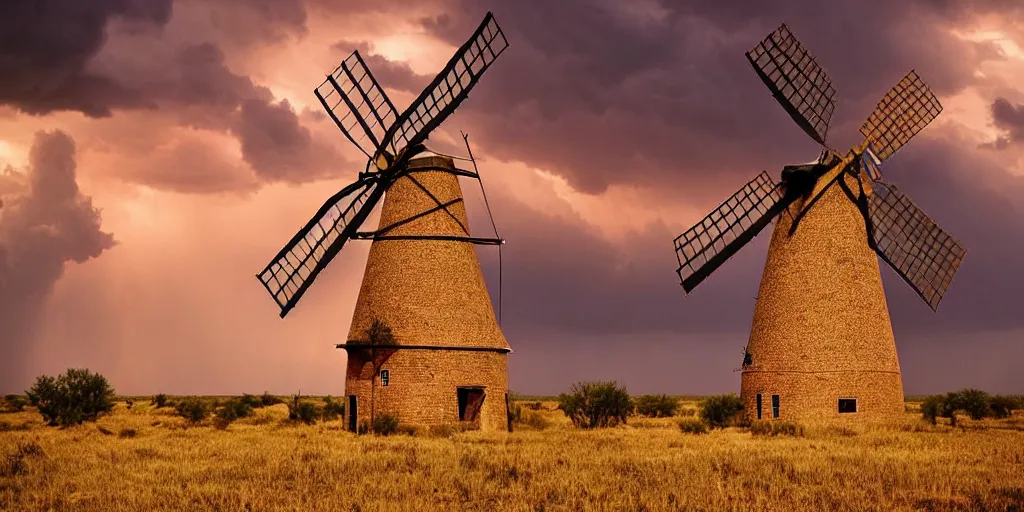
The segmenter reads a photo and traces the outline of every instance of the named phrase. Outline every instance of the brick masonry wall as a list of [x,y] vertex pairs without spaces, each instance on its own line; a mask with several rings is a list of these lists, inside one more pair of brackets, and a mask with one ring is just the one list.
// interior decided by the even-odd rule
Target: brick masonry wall
[[[378,375],[373,393],[376,413],[385,412],[396,414],[401,423],[425,426],[443,424],[459,423],[457,387],[484,387],[485,399],[478,418],[481,430],[507,430],[507,413],[505,396],[508,391],[506,354],[487,352],[468,352],[413,350],[398,350],[380,368],[389,372],[389,385],[383,388]],[[357,421],[370,420],[371,380],[357,378],[361,368],[356,358],[350,358],[346,382],[346,393],[357,395],[358,405]]]
[[[799,201],[782,214],[776,222],[761,283],[748,347],[753,363],[742,375],[741,394],[749,418],[755,418],[755,393],[762,392],[766,410],[770,413],[770,394],[781,394],[782,418],[803,419],[882,420],[903,409],[903,395],[899,364],[876,254],[868,245],[863,216],[837,183],[828,189],[802,220],[793,236],[787,236],[793,220],[803,203]],[[837,401],[841,397],[858,399],[858,413],[838,415]],[[819,180],[815,194],[836,174],[830,173]],[[856,192],[858,187],[856,178],[847,175],[846,182]]]
[[[468,347],[509,348],[498,324],[474,247],[468,242],[429,240],[377,240],[372,243],[350,330],[348,339],[364,339],[366,330],[377,317],[387,322],[399,344]],[[507,430],[504,395],[507,391],[507,354],[476,352],[399,350],[384,363],[383,369],[393,369],[392,382],[376,402],[382,409],[397,414],[402,422],[426,425],[458,421],[455,386],[485,386],[487,395],[482,412],[481,428]],[[415,171],[398,179],[386,194],[380,216],[381,229],[434,208],[438,205],[420,186],[428,190],[441,204],[462,197],[458,176],[442,171]],[[390,230],[388,235],[445,235],[468,236],[469,224],[463,202],[459,202],[443,210],[433,212]],[[358,379],[358,363],[349,363],[346,380],[346,394],[358,395],[360,419],[369,419],[370,381]],[[428,156],[410,161],[410,169],[432,166],[455,167],[450,157]]]

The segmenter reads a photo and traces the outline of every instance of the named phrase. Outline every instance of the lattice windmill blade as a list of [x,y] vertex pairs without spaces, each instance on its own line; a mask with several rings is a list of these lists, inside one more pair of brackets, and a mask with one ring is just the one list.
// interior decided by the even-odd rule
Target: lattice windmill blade
[[678,273],[684,290],[688,293],[765,228],[792,200],[784,195],[782,186],[775,183],[766,172],[762,172],[697,224],[673,240],[679,264]]
[[403,149],[422,143],[432,131],[454,112],[483,74],[504,50],[508,47],[508,43],[492,14],[488,12],[481,24],[470,38],[458,50],[445,67],[401,116],[384,138],[381,149],[396,155]]
[[871,144],[873,153],[877,158],[878,163],[884,162],[916,135],[942,112],[942,104],[913,69],[904,78],[885,95],[859,130]]
[[353,235],[385,190],[371,177],[366,177],[342,189],[329,199],[257,276],[280,307],[282,318],[292,309],[323,268],[327,265]]
[[381,146],[381,142],[398,117],[397,110],[369,70],[358,51],[353,51],[314,91],[327,113],[347,138],[354,144],[369,158],[374,158]]
[[779,103],[805,133],[821,145],[827,147],[827,133],[835,105],[835,90],[828,76],[814,58],[793,35],[784,23],[746,54],[751,65]]
[[872,187],[868,208],[870,220],[869,229],[870,242],[875,250],[919,295],[934,311],[936,309],[967,251],[958,242],[936,225],[934,221],[893,185],[875,181]]

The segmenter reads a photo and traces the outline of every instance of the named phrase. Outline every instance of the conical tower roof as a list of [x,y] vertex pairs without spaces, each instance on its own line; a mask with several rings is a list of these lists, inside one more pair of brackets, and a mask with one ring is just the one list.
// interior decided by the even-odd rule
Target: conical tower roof
[[[859,416],[882,416],[904,411],[899,362],[876,255],[868,244],[864,217],[850,198],[836,182],[805,214],[792,237],[788,234],[794,218],[804,205],[799,200],[777,218],[757,300],[748,348],[753,364],[744,368],[742,389],[749,412],[754,409],[754,394],[779,395],[783,404],[781,418],[825,418],[838,415],[836,403],[839,398],[857,398],[859,403]],[[854,193],[860,192],[857,178],[847,175],[843,178]],[[837,174],[833,171],[820,179],[812,197]]]
[[[352,320],[348,340],[363,339],[365,330],[377,319],[387,321],[399,345],[509,349],[508,344],[496,321],[492,304],[473,244],[464,241],[409,239],[373,240],[370,250],[363,279]],[[380,217],[380,230],[401,222],[387,232],[386,236],[469,236],[469,224],[457,175],[432,168],[455,169],[452,158],[426,153],[410,161],[408,174],[402,176],[387,190]],[[443,209],[437,206],[454,200],[461,200]]]

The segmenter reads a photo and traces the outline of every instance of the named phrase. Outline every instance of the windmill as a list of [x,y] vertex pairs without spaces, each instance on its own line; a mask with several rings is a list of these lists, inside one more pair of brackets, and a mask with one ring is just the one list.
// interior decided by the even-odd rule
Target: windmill
[[829,147],[826,136],[834,108],[835,89],[824,71],[784,24],[745,54],[755,71],[796,124],[823,148],[820,157],[810,164],[785,166],[777,183],[763,171],[700,222],[674,240],[682,286],[688,294],[772,221],[776,221],[760,286],[743,367],[741,393],[748,418],[853,419],[881,420],[903,412],[902,380],[876,255],[894,269],[934,311],[937,307],[965,253],[959,243],[942,230],[896,186],[881,179],[880,166],[942,111],[938,100],[913,69],[885,95],[860,129],[865,141],[842,155]]
[[[498,325],[473,244],[496,245],[504,242],[496,238],[471,237],[458,176],[480,179],[471,153],[474,171],[456,168],[453,158],[431,152],[422,143],[453,112],[508,44],[492,14],[488,12],[480,26],[406,110],[399,114],[356,50],[315,89],[316,97],[344,135],[369,159],[357,180],[332,196],[257,276],[286,317],[315,279],[349,240],[373,240],[347,340],[336,346],[348,353],[346,381],[348,427],[353,431],[375,411],[397,415],[403,423],[430,424],[466,421],[487,429],[506,429],[507,355],[511,351]],[[366,343],[367,331],[378,320],[391,328],[393,343]],[[359,231],[365,220],[383,196],[379,228],[375,231]]]

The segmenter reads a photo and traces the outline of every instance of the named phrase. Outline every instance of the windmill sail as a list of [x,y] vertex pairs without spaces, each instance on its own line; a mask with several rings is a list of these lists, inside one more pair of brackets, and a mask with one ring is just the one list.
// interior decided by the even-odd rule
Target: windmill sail
[[869,203],[870,229],[870,241],[875,250],[921,297],[935,311],[967,251],[958,242],[936,225],[934,221],[893,185],[875,181]]
[[912,69],[904,78],[885,95],[859,130],[871,143],[875,154],[879,162],[884,162],[909,141],[942,112],[942,106],[937,98]]
[[769,224],[773,218],[787,206],[781,186],[774,183],[766,172],[762,172],[696,225],[692,227],[674,240],[675,249],[679,263],[678,273],[684,289],[688,293],[692,290]]
[[[314,92],[329,115],[346,137],[370,159],[377,152],[385,135],[398,118],[397,111],[379,84],[369,70],[359,53],[355,51],[338,66]],[[357,127],[363,134],[358,134]]]
[[828,76],[814,58],[791,33],[784,23],[746,54],[755,71],[786,111],[805,133],[822,146],[826,145],[827,133],[835,105],[834,97],[835,91]]
[[348,186],[329,199],[312,218],[286,245],[257,277],[282,309],[281,316],[285,316],[295,305],[323,268],[329,263],[364,220],[383,192],[372,178],[365,178]]
[[402,149],[419,144],[457,108],[483,74],[504,50],[508,47],[508,43],[492,14],[488,13],[473,35],[460,48],[444,68],[405,111],[384,138],[381,148],[396,156]]

